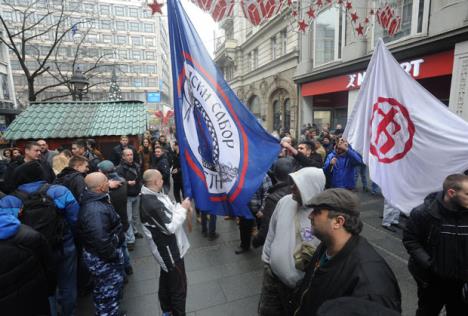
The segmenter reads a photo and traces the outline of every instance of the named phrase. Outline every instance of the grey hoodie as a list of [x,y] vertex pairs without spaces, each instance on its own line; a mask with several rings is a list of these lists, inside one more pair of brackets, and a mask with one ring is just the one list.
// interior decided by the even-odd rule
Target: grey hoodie
[[[308,217],[312,209],[300,206],[292,197],[292,193],[282,198],[278,203],[272,216],[267,237],[264,246],[261,260],[270,265],[273,272],[284,284],[293,289],[304,276],[304,272],[300,271],[295,268],[295,264],[293,256],[295,250],[302,242],[306,242],[316,247],[321,243],[313,234],[310,219],[309,221]],[[306,204],[316,195],[324,190],[325,182],[325,176],[321,168],[307,167],[290,174],[291,178],[299,189],[303,203]]]

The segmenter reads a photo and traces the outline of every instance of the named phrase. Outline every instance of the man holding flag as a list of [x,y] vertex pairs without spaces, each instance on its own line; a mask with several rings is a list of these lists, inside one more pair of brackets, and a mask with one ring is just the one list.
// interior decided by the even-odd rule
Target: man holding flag
[[[466,186],[466,179],[461,179],[461,173],[468,168],[468,123],[447,109],[445,105],[429,93],[404,71],[386,48],[382,40],[378,41],[355,105],[343,135],[363,157],[363,161],[369,168],[371,179],[381,187],[382,193],[387,201],[407,215],[411,214],[404,236],[404,243],[411,257],[409,267],[418,285],[418,315],[437,315],[444,304],[448,315],[467,315],[468,307],[461,302],[463,293],[468,298],[466,283],[468,279],[468,244],[465,220],[467,212],[468,204],[464,202],[468,193]],[[442,151],[438,146],[443,143],[451,144]],[[439,194],[428,195],[438,190]]]

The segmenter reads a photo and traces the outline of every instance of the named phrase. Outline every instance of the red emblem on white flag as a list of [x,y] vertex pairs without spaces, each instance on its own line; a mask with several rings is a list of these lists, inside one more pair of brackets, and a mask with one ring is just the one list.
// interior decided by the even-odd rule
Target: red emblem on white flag
[[377,101],[373,107],[371,121],[370,119],[371,130],[370,153],[375,156],[381,163],[389,163],[403,158],[411,149],[413,145],[413,139],[415,131],[415,127],[405,106],[393,98],[378,97]]

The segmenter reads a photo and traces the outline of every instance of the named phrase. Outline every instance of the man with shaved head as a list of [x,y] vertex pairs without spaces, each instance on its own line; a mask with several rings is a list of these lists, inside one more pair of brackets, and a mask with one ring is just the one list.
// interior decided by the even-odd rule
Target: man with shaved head
[[78,233],[81,239],[83,247],[83,257],[85,262],[94,278],[93,300],[96,311],[96,315],[124,315],[119,309],[119,295],[122,290],[124,277],[123,272],[123,259],[122,246],[125,238],[120,218],[114,210],[109,198],[109,183],[107,178],[103,173],[95,172],[85,176],[85,182],[87,189],[83,195],[81,208],[79,213],[78,226]]
[[139,164],[135,162],[135,157],[134,152],[129,148],[127,148],[122,151],[122,162],[117,166],[116,171],[118,175],[126,180],[127,186],[127,214],[129,225],[126,235],[127,246],[130,251],[134,249],[135,242],[135,238],[143,238],[142,234],[138,232],[138,204],[139,200],[138,196],[141,188],[141,169]]
[[161,174],[158,170],[152,169],[147,169],[143,175],[143,185],[141,191],[140,218],[143,225],[143,229],[155,257],[161,267],[158,295],[163,315],[171,315],[176,316],[185,315],[185,311],[187,287],[187,281],[183,257],[190,246],[186,235],[183,229],[183,224],[187,216],[190,212],[191,204],[188,198],[183,201],[174,205],[170,198],[163,191],[164,182]]

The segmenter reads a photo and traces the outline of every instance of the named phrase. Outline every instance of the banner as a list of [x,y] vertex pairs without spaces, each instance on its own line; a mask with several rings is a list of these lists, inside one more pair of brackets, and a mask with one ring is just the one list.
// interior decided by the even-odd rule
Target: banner
[[239,100],[227,84],[211,59],[196,31],[178,0],[168,0],[168,13],[174,96],[174,107],[178,142],[180,147],[180,155],[185,195],[194,198],[197,208],[218,215],[227,215],[252,217],[247,205],[253,194],[261,184],[266,172],[274,161],[280,150],[279,142],[265,131],[253,115]]
[[369,65],[354,108],[350,116],[343,136],[352,144],[353,148],[362,154],[364,163],[368,166],[371,179],[381,187],[384,197],[393,205],[407,214],[416,206],[420,204],[429,193],[441,190],[444,179],[450,174],[461,173],[468,169],[468,123],[458,116],[449,111],[447,107],[425,89],[404,70],[387,49],[380,38]]

